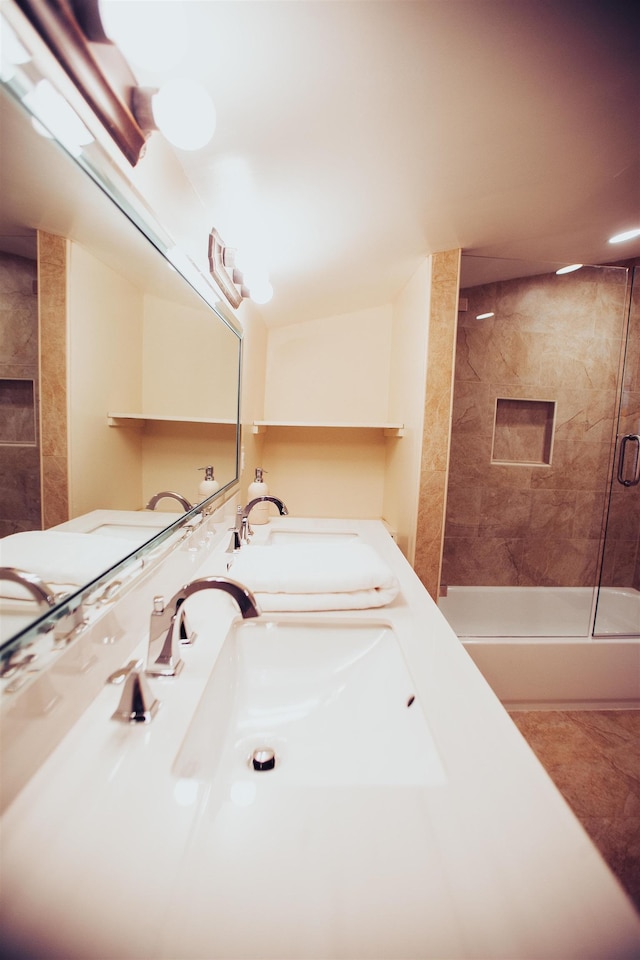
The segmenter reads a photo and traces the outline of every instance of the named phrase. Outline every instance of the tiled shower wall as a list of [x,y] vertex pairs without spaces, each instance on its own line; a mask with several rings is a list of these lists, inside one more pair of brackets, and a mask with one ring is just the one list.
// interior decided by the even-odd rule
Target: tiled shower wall
[[[36,404],[38,396],[38,325],[37,268],[36,261],[0,251],[0,379],[34,380]],[[35,412],[35,443],[0,443],[0,537],[25,530],[38,529],[41,524],[40,481],[40,453],[37,435],[37,408]],[[0,412],[5,422],[15,414],[9,402]]]
[[[461,303],[467,298],[467,310],[459,312],[442,584],[578,586],[595,584],[612,447],[617,379],[619,374],[627,273],[623,268],[597,267],[562,276],[550,274],[498,282],[461,291]],[[492,461],[495,412],[498,399],[546,401],[555,404],[549,463]],[[477,321],[476,315],[493,310],[495,316]]]

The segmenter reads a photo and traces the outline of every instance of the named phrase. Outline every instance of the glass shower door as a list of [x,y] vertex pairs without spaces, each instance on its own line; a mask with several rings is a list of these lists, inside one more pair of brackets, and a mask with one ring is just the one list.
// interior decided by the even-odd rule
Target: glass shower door
[[616,446],[611,484],[600,581],[593,632],[593,636],[640,636],[640,267],[636,266],[631,273],[631,291],[628,333],[626,345]]

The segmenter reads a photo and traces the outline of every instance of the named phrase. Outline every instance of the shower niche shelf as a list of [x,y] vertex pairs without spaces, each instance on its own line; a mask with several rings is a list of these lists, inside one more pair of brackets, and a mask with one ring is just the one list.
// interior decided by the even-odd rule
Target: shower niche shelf
[[0,420],[0,444],[35,446],[37,442],[36,425],[35,384],[32,378],[0,378],[0,409],[2,413]]
[[555,401],[528,399],[519,399],[497,398],[496,402],[491,463],[546,466],[551,464],[555,415]]

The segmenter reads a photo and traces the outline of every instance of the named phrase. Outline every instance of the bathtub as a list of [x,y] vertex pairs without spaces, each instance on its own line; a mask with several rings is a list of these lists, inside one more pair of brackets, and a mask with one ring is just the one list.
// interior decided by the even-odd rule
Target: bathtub
[[[591,588],[449,586],[447,595],[439,599],[439,607],[468,652],[502,702],[512,708],[604,708],[640,707],[640,591],[624,588],[603,588],[599,595]],[[597,598],[596,631],[591,629]]]

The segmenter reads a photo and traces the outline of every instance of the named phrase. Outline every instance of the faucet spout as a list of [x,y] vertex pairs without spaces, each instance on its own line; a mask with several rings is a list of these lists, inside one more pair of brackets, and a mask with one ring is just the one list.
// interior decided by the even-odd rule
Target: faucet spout
[[20,584],[36,599],[41,607],[46,609],[55,606],[57,601],[54,592],[51,587],[38,576],[29,572],[17,568],[7,567],[0,567],[0,580],[8,581]]
[[171,491],[163,491],[154,495],[145,506],[145,509],[154,510],[159,501],[165,498],[174,499],[181,505],[186,512],[192,509],[192,505],[186,498],[179,494]]
[[216,589],[224,591],[231,596],[238,606],[243,619],[256,617],[261,614],[255,597],[250,590],[238,582],[222,576],[213,576],[195,579],[178,590],[166,606],[162,597],[155,597],[154,602],[154,609],[151,615],[147,669],[147,674],[163,676],[176,676],[182,668],[183,664],[179,654],[179,643],[189,641],[185,629],[184,612],[181,608],[187,599],[195,593],[207,589]]
[[243,518],[248,518],[251,511],[258,503],[267,501],[273,503],[278,509],[280,516],[288,516],[288,509],[282,500],[276,497],[267,495],[256,498],[250,501],[244,508],[242,514]]

